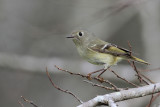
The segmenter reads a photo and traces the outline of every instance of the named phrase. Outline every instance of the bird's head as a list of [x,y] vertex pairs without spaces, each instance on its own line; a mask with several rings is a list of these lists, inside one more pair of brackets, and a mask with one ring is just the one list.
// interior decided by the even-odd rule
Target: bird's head
[[71,38],[76,45],[80,45],[85,44],[90,41],[91,37],[92,37],[91,33],[87,32],[89,31],[79,30],[75,30],[77,31],[74,31],[70,34],[72,35],[66,38]]

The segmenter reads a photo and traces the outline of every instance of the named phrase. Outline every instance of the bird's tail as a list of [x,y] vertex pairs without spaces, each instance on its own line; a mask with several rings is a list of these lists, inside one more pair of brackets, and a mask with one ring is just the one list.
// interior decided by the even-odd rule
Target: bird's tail
[[134,56],[132,56],[131,60],[145,64],[150,65],[149,63],[145,61]]

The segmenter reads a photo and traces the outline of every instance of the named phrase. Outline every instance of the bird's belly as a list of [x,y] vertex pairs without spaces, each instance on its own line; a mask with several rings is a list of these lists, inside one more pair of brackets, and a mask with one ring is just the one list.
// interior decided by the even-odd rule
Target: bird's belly
[[107,64],[108,66],[117,64],[117,62],[121,61],[121,58],[120,57],[116,57],[112,55],[109,54],[96,52],[89,49],[88,49],[84,51],[83,52],[81,48],[79,48],[78,51],[80,55],[81,56],[89,62],[96,65],[102,65]]
[[108,54],[98,53],[99,54],[96,53],[92,55],[92,58],[88,58],[88,62],[98,65],[102,65],[106,64],[109,65],[113,65],[115,61],[116,57],[113,56]]

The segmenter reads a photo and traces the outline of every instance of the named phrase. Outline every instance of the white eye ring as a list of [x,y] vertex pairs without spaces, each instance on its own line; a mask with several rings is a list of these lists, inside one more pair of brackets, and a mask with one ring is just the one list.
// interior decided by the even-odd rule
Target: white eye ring
[[81,32],[81,31],[77,33],[79,37],[80,36],[83,36],[84,34],[84,32]]

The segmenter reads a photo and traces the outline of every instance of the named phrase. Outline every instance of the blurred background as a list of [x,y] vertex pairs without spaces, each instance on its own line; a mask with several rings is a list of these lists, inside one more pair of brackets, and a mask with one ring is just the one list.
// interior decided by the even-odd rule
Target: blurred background
[[[21,100],[20,96],[23,96],[28,99],[34,101],[34,103],[41,107],[74,107],[80,104],[72,96],[59,91],[52,86],[45,73],[45,68],[48,67],[48,69],[51,74],[53,81],[61,88],[70,90],[78,96],[81,100],[86,101],[95,97],[98,95],[102,95],[111,92],[97,87],[94,87],[89,84],[83,82],[84,78],[73,76],[70,75],[57,70],[54,66],[55,65],[73,72],[78,72],[85,74],[99,69],[103,67],[90,64],[82,59],[78,54],[72,40],[65,38],[67,35],[68,37],[73,30],[80,28],[86,29],[92,32],[100,38],[107,41],[129,49],[126,41],[130,41],[133,50],[136,54],[136,56],[148,61],[151,65],[148,66],[140,64],[136,64],[138,68],[142,69],[159,68],[160,66],[160,10],[160,0],[0,0],[0,105],[3,107],[21,107],[17,100],[19,100],[27,107],[33,106]],[[126,61],[123,61],[116,66],[112,67],[113,70],[130,81],[138,83],[135,73]],[[118,103],[119,107],[144,107],[149,103],[151,95],[146,97],[134,99]],[[117,77],[108,71],[103,74],[104,78],[111,81],[120,87],[133,87],[116,78]],[[160,82],[160,70],[148,72],[141,72],[156,82]],[[159,99],[157,99],[152,106],[156,107],[160,104]]]

